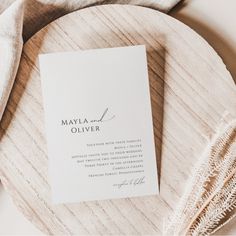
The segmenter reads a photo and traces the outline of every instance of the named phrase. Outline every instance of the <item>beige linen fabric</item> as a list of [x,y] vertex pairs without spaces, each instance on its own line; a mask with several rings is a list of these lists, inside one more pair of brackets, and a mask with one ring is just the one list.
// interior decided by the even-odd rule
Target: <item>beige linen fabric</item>
[[23,43],[22,38],[22,33],[23,15],[24,7],[21,1],[18,2],[11,6],[8,10],[3,12],[0,17],[0,121],[4,111],[14,80],[17,70],[20,59],[22,48]]

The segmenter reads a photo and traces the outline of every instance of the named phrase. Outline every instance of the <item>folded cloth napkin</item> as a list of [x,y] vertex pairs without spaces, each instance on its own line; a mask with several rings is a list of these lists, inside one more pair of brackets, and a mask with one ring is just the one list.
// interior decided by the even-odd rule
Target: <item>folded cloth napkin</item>
[[[70,12],[86,7],[98,4],[116,3],[123,4],[132,4],[155,8],[165,12],[169,11],[179,0],[17,0],[13,2],[11,6],[7,7],[13,0],[0,0],[0,10],[2,13],[0,16],[0,121],[1,119],[14,81],[19,63],[23,44],[22,35],[25,41],[44,26],[55,19]],[[4,12],[1,8],[6,8]]]
[[23,13],[24,8],[23,3],[19,1],[14,4],[6,11],[0,16],[0,121],[4,111],[16,74],[21,54],[23,42],[22,37]]

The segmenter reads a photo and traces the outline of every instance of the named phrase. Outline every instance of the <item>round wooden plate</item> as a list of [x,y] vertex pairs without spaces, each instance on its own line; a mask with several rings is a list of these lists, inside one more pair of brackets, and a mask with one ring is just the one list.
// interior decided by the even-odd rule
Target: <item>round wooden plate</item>
[[[220,121],[224,112],[227,111],[235,115],[236,111],[236,91],[234,82],[222,61],[212,48],[198,35],[188,27],[169,16],[153,10],[136,6],[118,5],[105,5],[81,10],[65,16],[53,22],[39,32],[25,44],[20,67],[8,105],[1,124],[0,165],[1,179],[17,205],[27,218],[45,233],[56,234],[161,234],[163,221],[168,214],[172,212],[182,195],[188,178],[193,167]],[[89,202],[77,204],[52,205],[50,199],[50,187],[48,181],[48,163],[46,147],[42,100],[38,61],[38,54],[43,53],[89,49],[93,48],[116,47],[137,44],[145,44],[147,48],[152,105],[160,182],[160,195],[147,197]]]

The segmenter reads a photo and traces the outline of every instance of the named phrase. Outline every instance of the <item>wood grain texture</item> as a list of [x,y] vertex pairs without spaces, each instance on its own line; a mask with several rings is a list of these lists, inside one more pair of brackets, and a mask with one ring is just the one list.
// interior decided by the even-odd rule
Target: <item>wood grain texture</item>
[[[117,5],[106,5],[104,6],[92,7],[69,14],[53,22],[32,37],[25,45],[19,70],[9,102],[1,124],[0,159],[0,177],[18,207],[28,219],[44,232],[48,234],[123,234],[130,235],[161,234],[163,221],[174,209],[184,190],[186,182],[196,161],[219,124],[225,110],[236,116],[236,90],[233,80],[222,61],[211,47],[199,36],[188,27],[166,15],[150,9],[135,6]],[[48,181],[48,164],[45,135],[41,89],[38,61],[38,53],[45,53],[131,45],[145,44],[147,48],[152,105],[159,174],[160,174],[160,195],[147,197],[89,202],[77,204],[52,205],[50,199],[50,187]]]

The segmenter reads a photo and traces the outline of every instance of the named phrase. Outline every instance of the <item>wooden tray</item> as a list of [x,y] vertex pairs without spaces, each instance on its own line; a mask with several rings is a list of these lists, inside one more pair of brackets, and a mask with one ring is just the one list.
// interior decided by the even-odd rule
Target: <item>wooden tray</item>
[[[30,221],[44,232],[50,234],[161,234],[163,221],[168,214],[172,212],[182,195],[188,178],[193,167],[220,121],[223,114],[226,110],[235,115],[236,111],[236,92],[234,82],[222,61],[208,43],[188,27],[169,16],[153,10],[136,6],[118,5],[105,5],[81,10],[65,16],[53,22],[39,32],[26,43],[17,77],[1,126],[0,163],[0,177],[18,207]],[[38,53],[44,53],[130,45],[145,44],[147,48],[156,144],[158,152],[158,165],[160,176],[160,193],[158,197],[153,196],[114,200],[98,201],[76,204],[52,205],[50,201],[50,187],[48,181],[48,163],[45,139],[41,90],[38,62]]]

